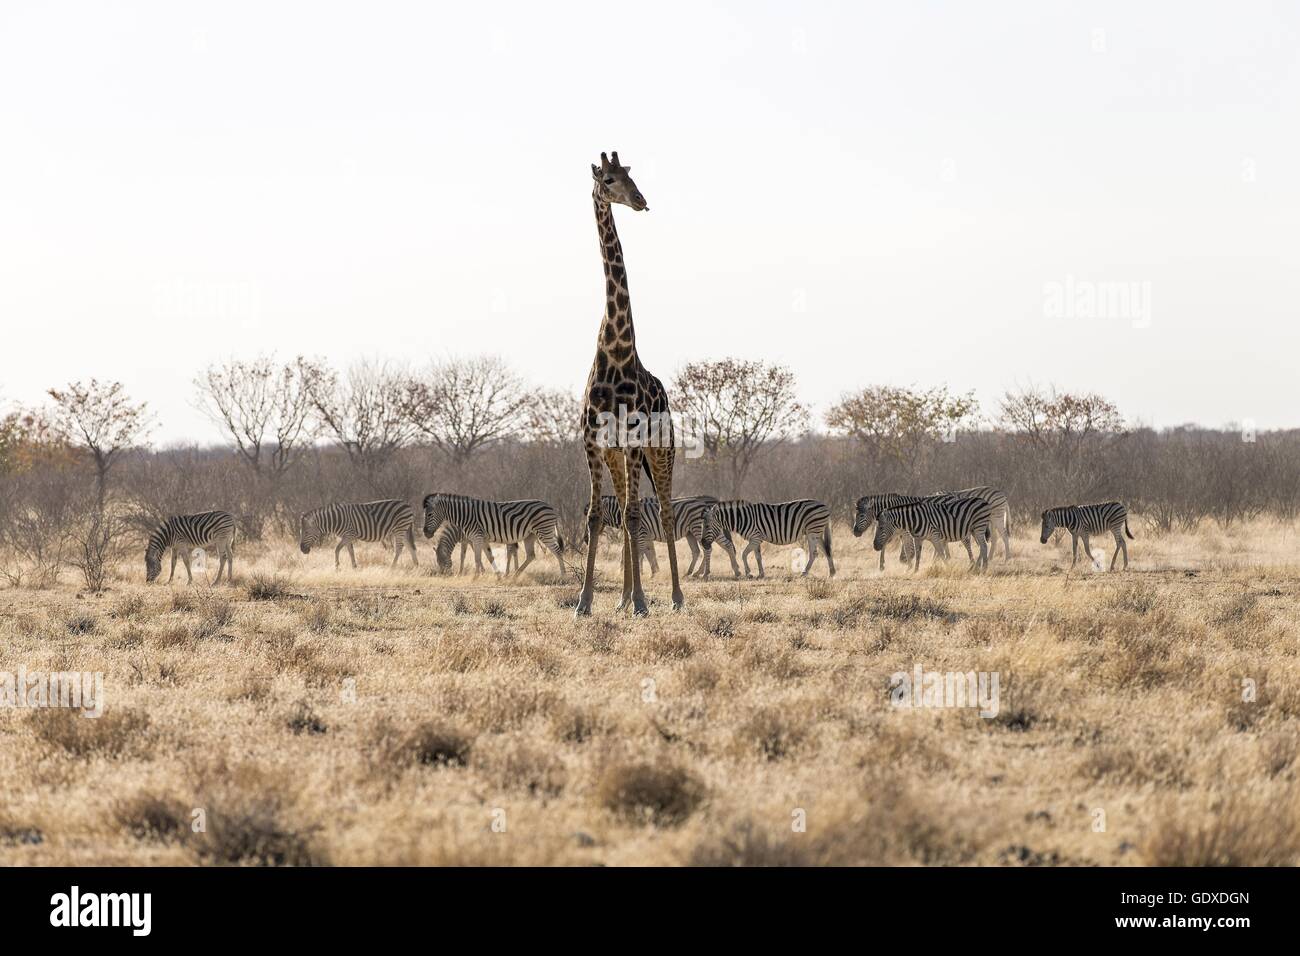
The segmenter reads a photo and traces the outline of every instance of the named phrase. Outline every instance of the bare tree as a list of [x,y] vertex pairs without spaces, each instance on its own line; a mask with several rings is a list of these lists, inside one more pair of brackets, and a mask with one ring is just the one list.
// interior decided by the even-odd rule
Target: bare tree
[[757,455],[766,447],[791,437],[805,426],[808,411],[795,398],[795,376],[788,368],[759,361],[724,359],[686,364],[675,376],[672,403],[681,419],[681,427],[694,431],[711,463],[717,468],[725,461],[729,468],[731,493],[736,496]]
[[892,459],[901,465],[909,478],[916,478],[923,457],[938,442],[950,437],[978,411],[978,404],[972,394],[953,396],[942,386],[926,390],[885,386],[872,386],[844,396],[826,412],[825,420],[832,432],[849,436],[869,447],[879,459]]
[[297,363],[314,414],[323,427],[347,453],[349,459],[364,475],[373,488],[378,488],[380,474],[402,448],[412,441],[418,431],[407,414],[405,398],[407,375],[386,361],[361,361],[351,366],[342,379],[329,367],[300,358]]
[[195,382],[199,407],[231,437],[239,455],[258,474],[277,479],[297,463],[312,438],[310,415],[312,406],[305,383],[304,360],[279,365],[271,356],[261,356],[249,362],[232,360],[222,364],[211,364]]
[[454,359],[433,365],[422,379],[411,379],[407,384],[404,399],[405,413],[414,427],[450,458],[453,464],[463,464],[483,449],[519,431],[526,420],[527,395],[523,382],[502,359],[494,355],[466,359]]
[[1051,481],[1063,492],[1070,495],[1085,494],[1103,483],[1101,458],[1092,454],[1122,438],[1125,433],[1124,418],[1112,402],[1094,393],[1073,393],[1027,388],[1016,392],[1007,392],[1001,404],[1001,418],[1003,425],[1040,456],[1043,464],[1052,470]]
[[55,402],[54,415],[55,426],[74,443],[90,453],[96,469],[97,510],[103,512],[110,472],[123,453],[145,439],[153,424],[145,403],[136,404],[130,400],[121,382],[101,383],[92,378],[88,384],[73,382],[64,389],[50,389],[48,393]]
[[529,443],[540,443],[554,446],[567,445],[582,440],[582,426],[581,422],[583,405],[580,399],[572,393],[562,390],[544,389],[536,392],[529,400],[525,412],[524,436]]

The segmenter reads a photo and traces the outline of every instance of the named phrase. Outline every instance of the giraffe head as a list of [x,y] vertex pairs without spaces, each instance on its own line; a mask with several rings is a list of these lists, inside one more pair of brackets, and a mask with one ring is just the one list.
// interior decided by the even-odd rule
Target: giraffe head
[[620,203],[638,211],[648,210],[648,206],[644,197],[630,177],[630,167],[620,166],[618,155],[614,150],[611,158],[602,152],[600,166],[592,164],[592,172],[597,198],[606,203]]

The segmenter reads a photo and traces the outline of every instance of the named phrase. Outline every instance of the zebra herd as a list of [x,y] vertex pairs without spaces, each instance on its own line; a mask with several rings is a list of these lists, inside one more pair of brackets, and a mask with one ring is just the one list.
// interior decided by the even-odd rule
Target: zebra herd
[[[712,546],[716,543],[728,554],[734,577],[752,577],[748,556],[754,555],[759,578],[765,577],[761,544],[808,546],[801,574],[807,576],[820,553],[824,552],[830,577],[835,575],[828,505],[810,498],[773,504],[700,495],[672,499],[677,538],[685,538],[692,555],[686,576],[709,578]],[[1005,492],[983,486],[922,496],[891,493],[865,495],[857,500],[852,534],[859,538],[875,525],[872,545],[884,569],[884,550],[895,537],[901,538],[900,560],[918,570],[923,545],[929,541],[937,557],[948,559],[947,544],[962,541],[974,569],[985,569],[1000,535],[1005,561],[1010,559],[1009,509]],[[482,555],[497,570],[491,542],[507,545],[506,573],[520,574],[533,560],[538,541],[555,556],[561,573],[565,572],[563,541],[555,508],[541,500],[494,501],[457,494],[435,493],[424,497],[422,530],[427,539],[441,533],[435,550],[439,571],[450,573],[455,545],[461,546],[460,570],[463,574],[468,549],[473,548],[477,575],[484,570]],[[393,567],[408,546],[413,566],[419,566],[415,543],[415,512],[404,500],[390,499],[369,502],[328,504],[300,515],[299,546],[304,555],[332,536],[338,539],[334,552],[336,570],[345,547],[355,570],[354,541],[394,543]],[[145,558],[147,583],[160,577],[163,552],[172,549],[170,583],[180,558],[192,583],[191,550],[214,550],[221,556],[216,581],[232,582],[235,520],[228,511],[170,516],[149,536]],[[1128,568],[1126,536],[1131,539],[1125,505],[1115,502],[1056,507],[1043,511],[1040,542],[1045,545],[1055,529],[1071,533],[1074,568],[1081,539],[1088,559],[1093,560],[1090,537],[1110,532],[1117,545],[1109,568],[1113,570],[1121,552]],[[652,575],[658,571],[653,542],[666,540],[657,499],[644,498],[636,560],[649,560]],[[621,530],[623,506],[613,495],[601,498],[601,525]],[[734,535],[747,541],[737,563]],[[525,559],[519,563],[519,545],[524,547]]]

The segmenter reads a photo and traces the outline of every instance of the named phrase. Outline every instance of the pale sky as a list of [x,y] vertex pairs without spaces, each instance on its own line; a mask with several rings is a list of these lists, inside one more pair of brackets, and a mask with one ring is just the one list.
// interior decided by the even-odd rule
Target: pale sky
[[[1300,4],[1159,2],[523,4],[343,3],[4,3],[0,16],[0,401],[39,402],[46,388],[79,378],[120,379],[159,416],[158,439],[216,441],[218,432],[193,406],[192,377],[212,359],[320,353],[339,367],[366,355],[422,363],[432,356],[498,352],[534,382],[578,390],[589,369],[604,298],[588,171],[602,149],[618,149],[651,209],[618,211],[642,362],[665,381],[686,360],[729,355],[788,363],[818,413],[846,390],[877,383],[973,389],[988,409],[1006,388],[1030,382],[1105,393],[1133,420],[1159,425],[1254,420],[1261,429],[1300,425],[1296,383],[1300,344]],[[1086,296],[1133,291],[1135,315],[1097,315]],[[1061,289],[1082,306],[1049,315]]]

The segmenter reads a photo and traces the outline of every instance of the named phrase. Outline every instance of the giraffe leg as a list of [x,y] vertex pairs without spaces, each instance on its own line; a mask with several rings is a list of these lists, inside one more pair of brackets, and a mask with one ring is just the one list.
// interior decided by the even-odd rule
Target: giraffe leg
[[625,575],[630,571],[631,598],[634,616],[644,616],[649,612],[641,580],[639,552],[640,538],[642,529],[641,506],[639,494],[639,480],[645,451],[637,445],[623,450],[626,467],[626,484],[624,502]]
[[650,468],[659,505],[665,540],[667,545],[671,581],[673,610],[681,610],[684,605],[684,597],[681,589],[679,568],[676,551],[677,526],[675,510],[671,501],[675,449],[670,445],[665,448],[654,448],[647,450]]
[[590,615],[594,588],[594,569],[598,539],[602,527],[600,501],[602,466],[600,451],[597,445],[595,435],[588,430],[584,441],[590,480],[590,498],[587,515],[587,549],[583,584],[575,610],[575,618]]

